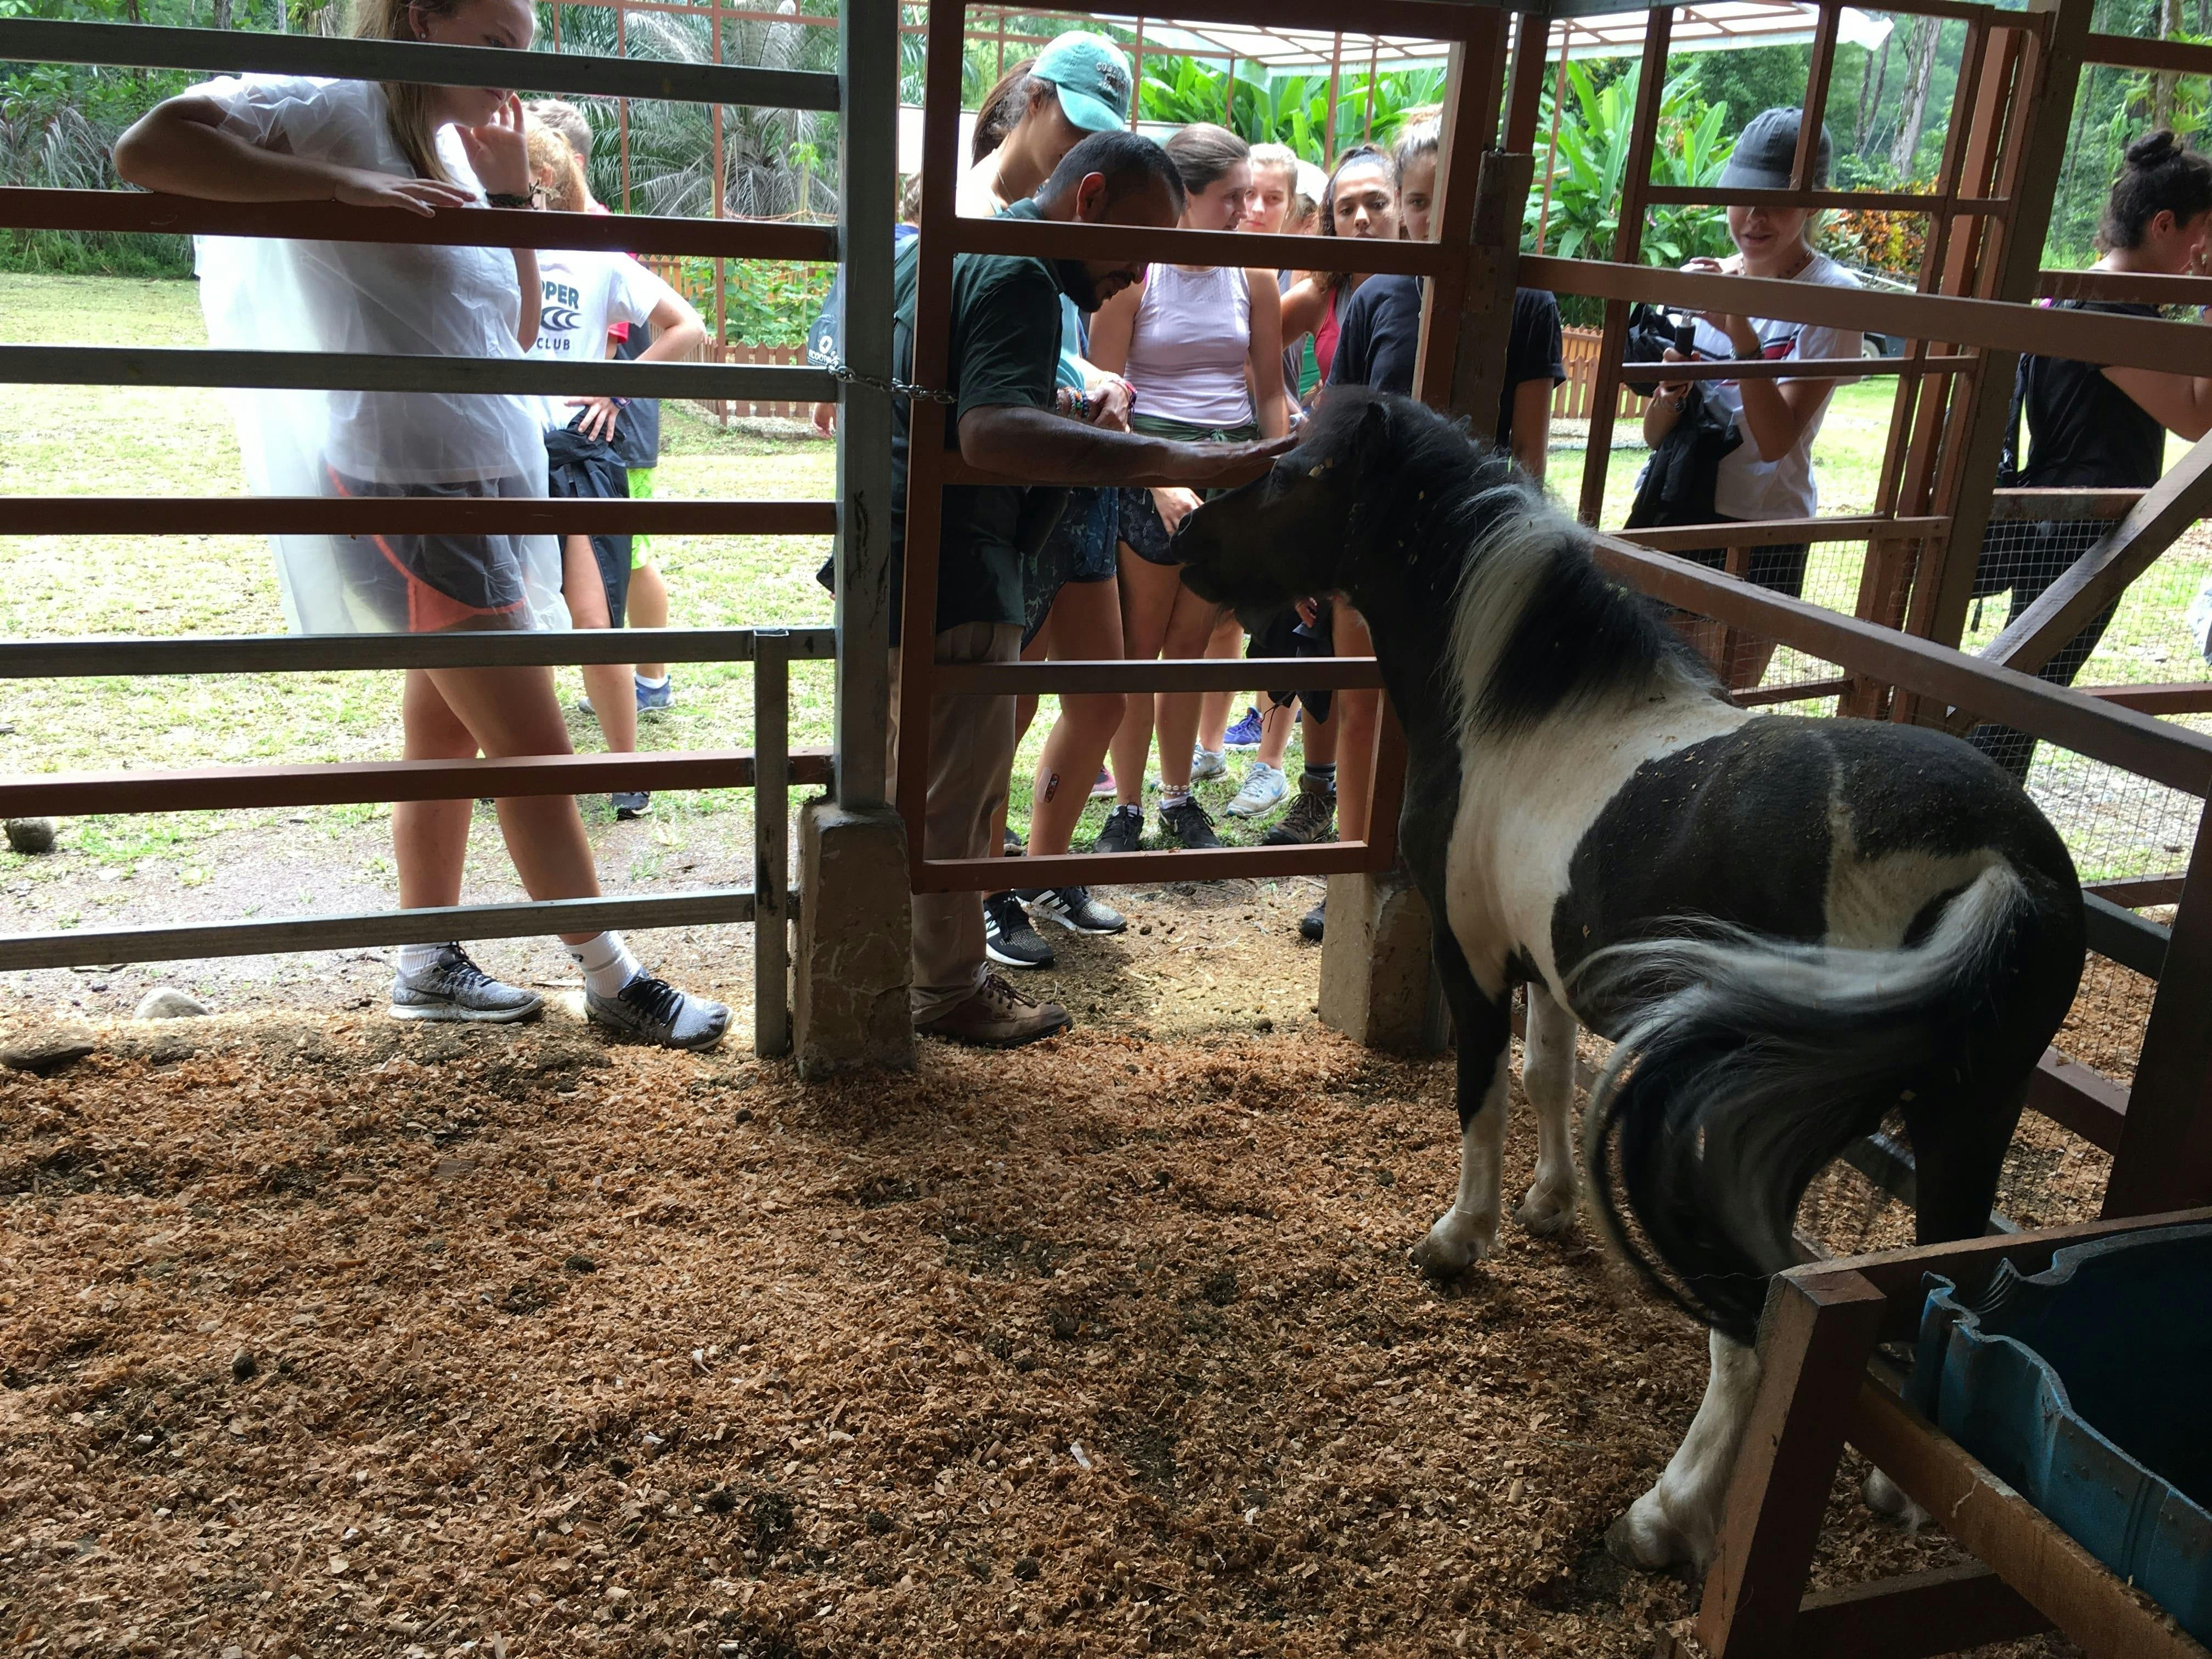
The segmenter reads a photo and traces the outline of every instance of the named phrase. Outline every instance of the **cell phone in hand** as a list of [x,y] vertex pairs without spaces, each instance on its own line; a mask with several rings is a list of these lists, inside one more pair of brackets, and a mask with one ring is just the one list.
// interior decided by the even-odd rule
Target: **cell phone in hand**
[[1674,321],[1674,348],[1686,360],[1695,356],[1695,339],[1696,325],[1693,319],[1685,317],[1677,317]]

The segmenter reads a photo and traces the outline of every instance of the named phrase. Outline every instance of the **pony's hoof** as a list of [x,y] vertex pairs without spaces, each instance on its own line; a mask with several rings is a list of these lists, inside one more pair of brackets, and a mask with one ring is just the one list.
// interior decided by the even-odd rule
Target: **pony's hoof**
[[1449,1283],[1463,1276],[1474,1264],[1492,1254],[1496,1248],[1497,1225],[1494,1217],[1485,1222],[1455,1211],[1442,1218],[1407,1254],[1411,1265],[1425,1277],[1440,1283]]
[[1862,1496],[1868,1507],[1876,1514],[1901,1522],[1909,1530],[1917,1532],[1932,1519],[1929,1513],[1911,1498],[1883,1472],[1876,1468],[1869,1472],[1862,1484]]
[[1551,1237],[1564,1233],[1573,1225],[1578,1211],[1578,1193],[1571,1184],[1562,1190],[1539,1182],[1529,1188],[1522,1204],[1513,1212],[1516,1221],[1536,1237]]
[[1647,1492],[1607,1529],[1603,1540],[1609,1553],[1626,1565],[1644,1571],[1660,1571],[1686,1563],[1704,1570],[1692,1540],[1668,1518],[1651,1492]]

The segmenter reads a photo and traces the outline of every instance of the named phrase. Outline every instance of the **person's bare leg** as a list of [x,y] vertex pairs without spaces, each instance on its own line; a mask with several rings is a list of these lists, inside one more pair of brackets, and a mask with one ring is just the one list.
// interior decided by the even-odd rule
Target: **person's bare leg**
[[[666,628],[669,621],[669,598],[665,581],[656,564],[636,564],[632,566],[625,604],[627,626],[637,628]],[[666,663],[641,663],[635,665],[635,673],[643,678],[657,681],[666,677],[669,671]]]
[[[1381,691],[1376,690],[1339,691],[1332,702],[1333,723],[1337,726],[1339,834],[1347,842],[1366,838],[1374,773],[1374,744],[1379,722]],[[1335,654],[1340,657],[1366,657],[1374,654],[1371,636],[1364,618],[1340,600],[1334,609],[1333,631]]]
[[[472,734],[483,754],[493,758],[573,753],[560,713],[550,669],[532,667],[424,670],[446,706]],[[505,797],[495,802],[505,844],[525,887],[533,900],[595,896],[599,893],[594,859],[572,794]],[[589,932],[560,936],[568,944],[581,944],[599,935]]]
[[[635,751],[637,720],[631,664],[586,664],[580,671],[594,714],[610,752],[624,753]],[[587,537],[569,536],[563,542],[563,594],[575,629],[606,630],[611,626],[605,587]]]
[[[1155,694],[1162,792],[1188,791],[1190,787],[1193,752],[1196,742],[1203,693],[1171,692]],[[1203,656],[1218,617],[1218,607],[1180,586],[1179,578],[1174,604],[1160,655],[1168,659]]]
[[1310,708],[1306,709],[1301,724],[1304,763],[1308,766],[1334,764],[1338,757],[1340,722],[1337,717],[1342,707],[1343,693],[1338,692],[1330,698],[1329,718],[1317,718]]
[[1296,726],[1294,716],[1295,704],[1277,705],[1267,702],[1261,714],[1261,735],[1256,757],[1257,762],[1279,769],[1283,768],[1289,743]]
[[[1063,695],[1060,713],[1046,739],[1033,787],[1030,848],[1033,855],[1067,853],[1073,834],[1089,798],[1091,785],[1123,721],[1127,700],[1121,694]],[[1069,584],[1061,587],[1042,637],[1049,635],[1055,660],[1098,660],[1117,659],[1123,655],[1122,618],[1115,580]]]
[[[473,802],[468,798],[452,800],[398,802],[392,808],[392,838],[401,906],[405,908],[449,907],[459,903],[464,860]],[[403,697],[404,757],[410,761],[471,759],[479,752],[476,738],[448,707],[425,671],[411,670],[406,672]]]
[[[1202,693],[1201,713],[1197,735],[1198,744],[1214,753],[1224,750],[1225,733],[1235,702],[1240,694],[1231,691]],[[1233,612],[1225,612],[1215,627],[1203,654],[1211,659],[1225,659],[1237,658],[1243,651],[1244,631]]]
[[[1129,660],[1152,660],[1159,656],[1178,593],[1182,592],[1179,568],[1155,565],[1137,556],[1125,544],[1120,549],[1119,599],[1122,621],[1125,658]],[[1141,694],[1127,696],[1124,716],[1109,747],[1119,805],[1140,806],[1152,735],[1154,698]],[[1186,787],[1188,784],[1188,757],[1187,749],[1181,765]]]

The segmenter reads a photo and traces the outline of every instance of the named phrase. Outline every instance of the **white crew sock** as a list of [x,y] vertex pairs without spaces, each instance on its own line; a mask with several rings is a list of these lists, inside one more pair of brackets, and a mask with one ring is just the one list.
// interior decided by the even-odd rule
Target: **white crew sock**
[[403,975],[415,975],[435,965],[441,952],[448,946],[442,943],[404,945],[399,947],[398,969]]
[[643,970],[636,958],[629,952],[620,934],[609,930],[578,945],[563,945],[568,954],[582,970],[587,989],[595,995],[613,997]]
[[1162,785],[1158,797],[1158,804],[1162,811],[1188,804],[1191,799],[1191,791],[1188,787],[1176,791]]
[[665,674],[656,678],[634,673],[634,678],[637,685],[648,690],[658,690],[669,684],[670,676]]

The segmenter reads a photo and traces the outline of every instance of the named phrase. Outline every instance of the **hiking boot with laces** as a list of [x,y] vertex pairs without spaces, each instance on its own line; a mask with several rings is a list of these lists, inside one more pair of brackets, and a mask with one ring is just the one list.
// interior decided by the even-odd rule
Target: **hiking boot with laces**
[[1262,845],[1306,845],[1335,839],[1334,825],[1336,796],[1334,787],[1320,784],[1309,775],[1301,775],[1297,793],[1283,820],[1269,829],[1262,837]]
[[1050,968],[1055,960],[1051,948],[1034,929],[1020,899],[1010,890],[988,896],[984,902],[985,948],[988,957],[1002,967],[1023,969]]
[[1176,805],[1161,807],[1159,816],[1162,827],[1176,844],[1187,850],[1219,848],[1224,845],[1214,830],[1212,816],[1193,799]]
[[1118,933],[1125,931],[1127,923],[1119,913],[1095,899],[1087,886],[1074,885],[1017,891],[1030,917],[1054,921],[1073,932],[1097,935]]
[[1059,1035],[1071,1028],[1073,1021],[1064,1009],[1055,1003],[1036,1001],[1020,993],[1000,974],[991,972],[975,993],[945,1013],[917,1027],[917,1033],[980,1047],[1011,1048]]
[[1093,851],[1101,854],[1133,853],[1139,850],[1144,823],[1141,808],[1133,805],[1116,805],[1109,813],[1093,845]]
[[586,991],[587,1018],[659,1046],[682,1049],[704,1049],[720,1042],[730,1022],[730,1011],[725,1005],[691,996],[655,977],[640,972],[611,997]]
[[394,1018],[410,1020],[506,1023],[529,1018],[541,1011],[542,999],[537,992],[497,981],[475,964],[457,942],[442,946],[434,964],[411,974],[403,971],[396,973],[390,995],[390,1013]]

